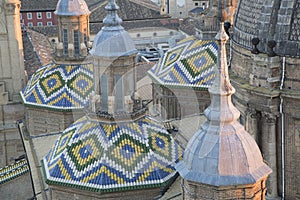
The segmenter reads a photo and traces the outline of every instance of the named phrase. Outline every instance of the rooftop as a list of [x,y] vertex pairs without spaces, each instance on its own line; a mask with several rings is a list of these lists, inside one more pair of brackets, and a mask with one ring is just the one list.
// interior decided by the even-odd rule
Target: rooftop
[[164,86],[173,87],[187,87],[201,89],[206,89],[211,86],[214,80],[215,75],[214,68],[216,64],[217,56],[217,47],[216,43],[211,40],[200,40],[192,36],[181,41],[174,47],[168,50],[164,55],[153,68],[148,71],[148,73],[154,82]]
[[93,68],[92,64],[61,64],[52,63],[40,68],[34,73],[24,89],[20,93],[25,106],[41,107],[49,109],[62,110],[80,109],[89,104],[89,96],[93,90],[94,87],[93,82]]
[[29,172],[29,168],[26,159],[22,159],[10,165],[6,166],[2,168],[0,168],[0,188],[2,183],[3,184],[20,176],[28,172]]
[[165,129],[158,122],[151,118],[144,116],[134,121],[124,123],[120,122],[106,123],[85,117],[82,118],[73,124],[61,134],[56,143],[43,160],[43,165],[47,184],[57,184],[65,186],[79,188],[96,192],[107,192],[129,190],[141,188],[166,186],[172,179],[176,173],[174,166],[182,157],[182,150],[174,141]]

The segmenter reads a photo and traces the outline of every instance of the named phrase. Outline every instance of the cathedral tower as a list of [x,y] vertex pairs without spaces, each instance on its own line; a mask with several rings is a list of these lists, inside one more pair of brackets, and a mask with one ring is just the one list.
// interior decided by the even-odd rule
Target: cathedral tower
[[19,92],[25,84],[25,77],[24,66],[23,49],[20,19],[20,8],[21,4],[19,0],[1,0],[0,3],[0,97],[0,162],[0,166],[6,165],[15,158],[23,153],[22,146],[16,126],[16,120],[22,119],[24,115],[23,107],[20,101]]
[[133,111],[133,101],[135,90],[135,61],[137,52],[134,43],[129,34],[121,25],[122,20],[121,20],[116,12],[119,8],[114,1],[109,1],[105,8],[108,14],[104,20],[104,26],[95,38],[92,50],[90,51],[94,58],[94,77],[95,91],[97,95],[100,95],[100,106],[98,110],[112,114],[119,112],[124,112],[128,113]]
[[26,108],[26,122],[28,130],[31,135],[36,135],[59,132],[66,128],[77,119],[84,115],[83,108],[89,104],[89,97],[93,90],[93,72],[92,59],[88,56],[89,38],[89,18],[90,12],[86,3],[84,0],[59,0],[55,11],[58,21],[58,41],[52,62],[40,67],[32,76],[27,85],[20,93]]
[[231,101],[231,95],[236,91],[230,83],[227,64],[225,43],[228,39],[222,23],[220,32],[217,34],[216,39],[219,45],[218,62],[216,72],[216,78],[213,85],[209,90],[211,97],[211,105],[204,111],[207,120],[195,134],[189,142],[185,150],[183,161],[175,166],[183,179],[183,191],[184,199],[204,200],[209,199],[221,200],[226,199],[265,199],[266,188],[265,183],[268,176],[272,171],[264,162],[259,149],[254,139],[245,131],[243,127],[237,120],[240,115],[239,111],[233,105]]
[[89,29],[89,18],[90,12],[85,1],[83,0],[76,0],[72,1],[68,0],[60,0],[57,5],[55,13],[57,16],[59,33],[58,36],[58,43],[56,51],[56,60],[77,60],[84,59],[87,55],[87,50],[89,47],[89,34],[90,36]]

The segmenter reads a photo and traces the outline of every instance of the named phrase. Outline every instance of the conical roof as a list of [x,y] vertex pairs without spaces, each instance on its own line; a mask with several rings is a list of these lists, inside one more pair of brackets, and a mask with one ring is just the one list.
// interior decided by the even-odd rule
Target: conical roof
[[129,34],[121,25],[122,21],[120,17],[118,16],[117,11],[120,8],[116,5],[115,0],[108,0],[108,4],[105,8],[107,11],[107,15],[103,21],[104,26],[99,33],[95,37],[91,51],[90,50],[91,55],[101,57],[113,57],[126,56],[131,55],[137,52],[135,45],[132,39]]
[[231,101],[231,95],[236,91],[230,83],[226,57],[226,49],[225,44],[228,39],[222,23],[222,27],[216,38],[219,44],[218,62],[216,72],[216,77],[213,86],[209,88],[211,99],[211,105],[205,111],[205,115],[208,119],[195,134],[189,142],[185,150],[183,161],[176,165],[176,169],[184,179],[200,183],[216,186],[243,185],[255,183],[255,182],[271,173],[271,169],[264,163],[261,153],[254,139],[246,132],[244,128],[237,120],[240,115],[239,111],[235,108]]
[[168,185],[175,175],[176,171],[174,165],[182,159],[182,150],[174,141],[165,129],[159,123],[147,116],[143,116],[137,119],[124,122],[105,122],[85,116],[74,123],[61,134],[56,143],[43,160],[43,165],[47,183],[50,184],[73,187],[98,192],[109,192],[127,190],[142,188],[157,187]]
[[57,15],[66,16],[76,16],[87,15],[91,13],[88,8],[87,4],[86,4],[85,0],[59,0],[59,1],[57,4],[56,9],[54,13]]

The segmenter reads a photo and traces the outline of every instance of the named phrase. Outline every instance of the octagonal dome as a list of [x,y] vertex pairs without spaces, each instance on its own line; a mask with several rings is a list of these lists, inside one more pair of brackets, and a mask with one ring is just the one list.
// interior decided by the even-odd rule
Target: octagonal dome
[[166,186],[172,180],[176,173],[174,165],[182,159],[182,150],[174,141],[165,129],[158,123],[149,117],[143,116],[133,121],[123,122],[102,122],[96,119],[92,119],[87,116],[78,120],[63,132],[58,139],[56,143],[43,160],[43,165],[47,184],[66,186],[98,192],[108,192]]
[[87,15],[91,13],[88,8],[87,4],[86,4],[85,0],[59,0],[59,1],[57,4],[56,9],[54,13],[57,15],[66,16],[76,16]]
[[133,54],[137,52],[137,50],[133,41],[131,37],[127,31],[121,26],[113,28],[111,27],[103,27],[101,31],[97,34],[94,40],[92,49],[90,50],[91,55],[101,57],[112,57],[127,56]]

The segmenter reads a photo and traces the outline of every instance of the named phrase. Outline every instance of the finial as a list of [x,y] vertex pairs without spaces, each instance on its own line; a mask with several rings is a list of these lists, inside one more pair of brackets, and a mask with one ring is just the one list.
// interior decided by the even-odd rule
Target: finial
[[116,26],[120,26],[121,22],[122,24],[122,19],[118,16],[117,11],[119,8],[120,7],[116,4],[115,0],[108,0],[108,4],[106,5],[105,9],[107,12],[107,14],[103,22],[104,23],[106,27]]
[[230,95],[234,93],[235,91],[230,82],[229,77],[227,62],[226,47],[226,43],[229,38],[224,28],[224,24],[222,21],[220,24],[220,30],[216,36],[215,38],[217,41],[219,50],[218,51],[218,58],[216,76],[213,86],[209,89],[209,91],[215,94],[226,95]]

